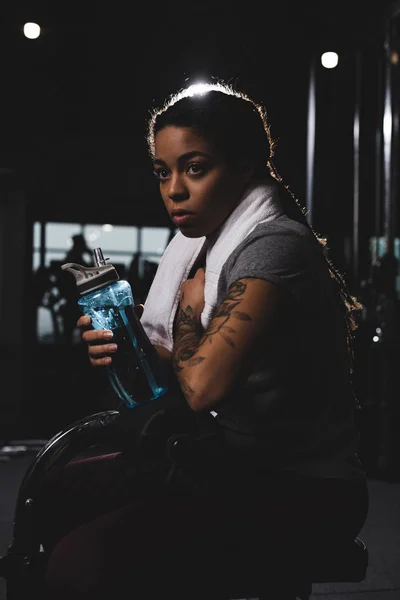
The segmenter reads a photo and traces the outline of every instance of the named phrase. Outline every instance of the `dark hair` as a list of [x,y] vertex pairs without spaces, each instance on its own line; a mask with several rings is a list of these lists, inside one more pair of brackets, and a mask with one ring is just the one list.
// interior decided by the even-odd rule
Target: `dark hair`
[[149,154],[154,158],[155,135],[167,126],[186,127],[194,129],[214,144],[224,157],[233,162],[250,161],[255,169],[254,178],[261,179],[272,178],[278,182],[283,192],[280,196],[287,215],[309,227],[321,246],[336,291],[340,299],[347,330],[347,340],[350,353],[350,372],[352,372],[354,355],[353,346],[353,338],[357,325],[357,315],[362,307],[355,297],[350,294],[343,277],[327,256],[327,240],[316,233],[309,224],[305,215],[305,211],[289,188],[283,181],[272,161],[275,149],[275,143],[271,136],[265,108],[242,92],[225,83],[218,82],[191,86],[169,97],[162,107],[154,110],[148,122],[147,139]]
[[157,132],[169,125],[197,129],[205,138],[209,139],[226,158],[234,162],[246,160],[250,161],[256,167],[256,176],[263,177],[268,175],[268,163],[273,154],[274,145],[263,109],[252,101],[244,94],[222,84],[204,85],[204,92],[202,92],[203,86],[193,86],[171,97],[162,108],[154,112],[149,122],[147,140],[150,153],[154,157],[154,139]]

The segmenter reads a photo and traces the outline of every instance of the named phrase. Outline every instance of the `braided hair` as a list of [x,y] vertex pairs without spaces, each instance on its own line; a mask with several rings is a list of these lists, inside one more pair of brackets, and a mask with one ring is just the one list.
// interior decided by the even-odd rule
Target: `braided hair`
[[263,105],[253,100],[245,93],[224,82],[219,81],[215,83],[193,85],[170,96],[161,108],[153,110],[148,121],[146,139],[150,156],[154,159],[155,145],[155,137],[157,132],[168,126],[185,127],[196,130],[213,143],[216,148],[233,164],[248,161],[255,167],[254,178],[264,179],[273,178],[283,191],[281,195],[285,213],[291,218],[302,223],[310,229],[320,245],[337,295],[339,299],[346,327],[349,356],[350,374],[353,374],[354,356],[354,334],[358,326],[357,317],[362,305],[350,292],[342,275],[327,255],[327,240],[316,233],[307,220],[305,210],[290,189],[283,181],[272,160],[276,144],[271,135],[266,111]]

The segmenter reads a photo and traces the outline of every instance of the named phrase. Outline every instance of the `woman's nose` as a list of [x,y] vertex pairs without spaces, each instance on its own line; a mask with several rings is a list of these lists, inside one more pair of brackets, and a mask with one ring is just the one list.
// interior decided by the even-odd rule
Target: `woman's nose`
[[174,175],[172,175],[169,184],[168,193],[168,197],[172,200],[177,201],[186,199],[188,196],[188,192],[187,188],[178,173]]

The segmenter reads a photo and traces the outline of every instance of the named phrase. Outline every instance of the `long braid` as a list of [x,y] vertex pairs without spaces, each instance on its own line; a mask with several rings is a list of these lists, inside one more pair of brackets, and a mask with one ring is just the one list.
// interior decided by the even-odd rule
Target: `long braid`
[[[296,197],[290,189],[284,182],[272,161],[270,159],[268,166],[271,176],[281,185],[291,197],[302,221],[311,231],[321,246],[324,257],[327,264],[330,275],[334,283],[334,287],[336,292],[339,296],[343,310],[347,334],[347,343],[349,351],[350,365],[350,375],[352,375],[354,370],[354,336],[355,332],[358,327],[357,318],[358,313],[362,310],[362,304],[350,292],[345,281],[343,276],[335,266],[327,255],[327,242],[326,238],[320,237],[315,231],[306,219],[305,209],[301,205]],[[356,397],[356,407],[361,408]]]

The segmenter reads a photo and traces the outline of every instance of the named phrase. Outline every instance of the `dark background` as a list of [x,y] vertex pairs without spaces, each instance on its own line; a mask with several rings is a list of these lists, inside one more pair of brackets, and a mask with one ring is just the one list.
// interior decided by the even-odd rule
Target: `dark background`
[[[315,227],[334,241],[352,233],[353,156],[352,133],[355,96],[355,55],[362,50],[363,119],[362,224],[368,231],[372,226],[374,138],[377,120],[376,107],[382,88],[377,69],[383,50],[383,19],[390,2],[349,0],[297,2],[287,0],[275,2],[138,3],[50,2],[16,0],[1,14],[2,86],[2,164],[16,169],[30,197],[33,218],[49,220],[94,220],[126,223],[169,224],[151,175],[144,137],[148,112],[175,90],[202,79],[220,78],[238,85],[267,107],[273,137],[277,140],[276,166],[304,205],[305,197],[307,107],[310,59],[331,48],[340,54],[339,66],[331,71],[317,67],[317,125],[315,193]],[[23,37],[22,24],[30,20],[40,23],[43,35],[35,41]]]
[[[90,370],[85,349],[79,346],[70,355],[59,347],[32,345],[32,321],[19,322],[23,311],[32,315],[31,260],[32,223],[39,221],[106,223],[139,226],[171,226],[160,198],[145,144],[146,123],[152,109],[160,105],[167,95],[198,81],[222,79],[243,90],[266,107],[273,137],[277,140],[275,163],[280,173],[304,206],[306,198],[307,112],[311,63],[324,51],[335,50],[339,55],[339,67],[328,71],[316,64],[316,131],[313,228],[328,239],[332,257],[356,293],[371,269],[370,236],[383,235],[381,189],[377,193],[376,136],[382,125],[384,44],[386,16],[397,3],[381,0],[366,2],[351,0],[297,2],[289,0],[255,2],[145,3],[121,2],[97,3],[90,1],[48,2],[15,0],[0,9],[1,97],[0,165],[3,180],[9,175],[23,195],[26,217],[17,238],[18,212],[3,227],[3,253],[14,243],[14,255],[7,256],[0,293],[3,304],[0,350],[6,358],[3,380],[10,383],[9,369],[14,369],[13,382],[22,389],[3,397],[3,421],[10,432],[16,404],[28,434],[48,435],[63,424],[97,409],[96,392],[108,383]],[[353,267],[354,119],[356,108],[360,111],[360,157],[359,277],[352,280]],[[16,308],[10,279],[19,277],[12,261],[23,243],[25,255],[18,258],[26,280],[18,284],[25,304]],[[36,40],[25,39],[21,27],[29,20],[42,26],[42,35]]]
[[[79,417],[119,406],[104,374],[90,368],[85,347],[33,343],[32,224],[36,221],[82,222],[156,226],[170,226],[152,176],[144,136],[149,111],[177,89],[209,77],[233,82],[267,107],[273,137],[278,140],[275,164],[304,206],[306,190],[307,105],[311,61],[323,51],[336,50],[340,55],[338,68],[328,71],[316,66],[317,108],[314,197],[314,228],[327,237],[333,257],[356,292],[370,271],[369,237],[383,234],[382,191],[377,189],[376,138],[382,116],[385,13],[400,3],[383,0],[244,1],[232,2],[155,2],[72,0],[8,0],[0,8],[0,441],[16,446],[21,438],[49,438]],[[369,312],[358,337],[357,392],[362,403],[360,455],[367,472],[371,503],[367,524],[360,534],[370,551],[368,577],[360,584],[318,585],[314,591],[326,598],[399,598],[399,491],[400,471],[399,334],[378,345],[371,342],[378,321]],[[24,461],[12,460],[2,468],[0,539],[4,555],[11,540],[16,492],[33,456],[28,452]],[[353,129],[358,73],[361,77],[360,112],[360,163],[359,278],[352,282],[354,222],[353,215],[354,164]],[[36,40],[25,39],[21,28],[27,20],[41,24],[42,36]],[[357,55],[362,65],[356,70]]]

